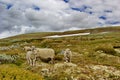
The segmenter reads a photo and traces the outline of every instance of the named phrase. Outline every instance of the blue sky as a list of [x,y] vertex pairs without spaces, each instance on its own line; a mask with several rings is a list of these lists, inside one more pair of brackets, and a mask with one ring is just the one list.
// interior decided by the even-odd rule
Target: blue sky
[[0,38],[2,38],[19,34],[27,33],[32,32],[54,31],[58,31],[73,30],[89,28],[101,27],[108,26],[116,26],[120,25],[120,8],[119,6],[120,0],[0,0]]

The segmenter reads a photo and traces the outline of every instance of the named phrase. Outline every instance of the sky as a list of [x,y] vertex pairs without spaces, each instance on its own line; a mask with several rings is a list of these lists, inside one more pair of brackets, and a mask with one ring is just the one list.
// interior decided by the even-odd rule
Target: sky
[[108,26],[116,26],[120,25],[120,8],[119,3],[120,5],[120,0],[0,0],[0,38],[3,38],[20,34],[35,32],[57,31],[76,30],[81,29],[92,28]]

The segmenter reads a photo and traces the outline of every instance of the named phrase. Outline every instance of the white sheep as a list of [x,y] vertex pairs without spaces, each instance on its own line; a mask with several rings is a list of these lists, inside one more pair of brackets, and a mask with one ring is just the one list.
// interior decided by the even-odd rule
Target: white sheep
[[49,60],[53,63],[55,55],[55,51],[53,49],[49,48],[35,48],[34,53],[36,56],[36,57],[42,59],[40,60],[45,59],[43,60],[47,59],[51,59]]
[[52,63],[53,63],[55,55],[55,51],[53,49],[49,48],[35,48],[35,46],[30,47],[26,46],[25,45],[24,49],[26,52],[27,50],[26,57],[28,64],[32,65],[30,66],[35,66],[36,64],[36,63],[37,58],[40,58],[42,60],[50,60],[51,62]]
[[35,47],[34,46],[30,47],[29,46],[25,46],[24,49],[26,51],[27,51],[26,55],[27,63],[32,66],[35,66],[36,56],[34,53],[34,49]]
[[27,51],[26,56],[27,61],[29,65],[34,66],[35,66],[36,56],[33,51]]
[[68,48],[64,51],[64,56],[65,62],[71,62],[72,54],[71,50]]

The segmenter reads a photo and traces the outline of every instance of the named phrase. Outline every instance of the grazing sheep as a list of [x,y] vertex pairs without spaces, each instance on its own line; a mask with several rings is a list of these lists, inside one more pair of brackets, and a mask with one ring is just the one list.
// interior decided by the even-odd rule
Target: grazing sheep
[[68,48],[64,51],[64,56],[65,62],[71,62],[72,54],[71,50]]
[[53,63],[54,60],[53,60],[55,56],[55,51],[53,49],[49,48],[35,48],[34,53],[36,56],[36,58],[40,58],[42,60],[49,60]]

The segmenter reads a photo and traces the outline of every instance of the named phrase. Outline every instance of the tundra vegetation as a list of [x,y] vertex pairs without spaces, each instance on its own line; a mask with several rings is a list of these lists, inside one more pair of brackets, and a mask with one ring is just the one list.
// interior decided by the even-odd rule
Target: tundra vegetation
[[[1,39],[0,40],[0,79],[3,80],[120,80],[120,28],[119,26],[117,27],[113,27],[101,28],[91,29],[72,31],[60,32],[56,32],[32,33],[19,35],[7,38]],[[26,46],[34,46],[40,48],[50,48],[54,49],[55,53],[54,64],[49,64],[48,61],[44,60],[40,60],[38,59],[36,63],[37,66],[31,66],[27,64],[26,55],[26,51],[22,48]],[[89,32],[91,33],[88,35],[84,35],[56,38],[42,38],[46,36],[58,35],[73,34],[82,33],[86,33]],[[67,49],[68,47],[71,51],[72,53],[71,64],[70,62],[66,63],[64,63],[64,56],[63,54],[65,49]]]

